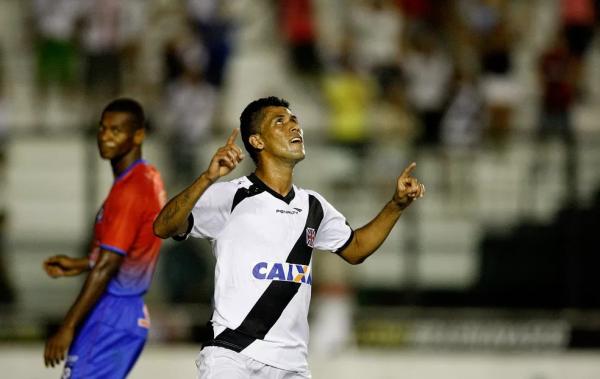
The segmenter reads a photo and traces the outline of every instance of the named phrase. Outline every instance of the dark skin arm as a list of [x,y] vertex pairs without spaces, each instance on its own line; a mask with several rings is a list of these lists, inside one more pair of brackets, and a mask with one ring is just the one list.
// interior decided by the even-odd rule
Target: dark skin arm
[[87,257],[83,258],[74,258],[63,255],[58,255],[47,258],[43,263],[43,269],[49,276],[54,278],[72,276],[78,275],[89,270],[89,260]]
[[67,351],[74,337],[76,329],[81,323],[92,308],[104,292],[111,278],[118,272],[124,257],[115,253],[105,250],[101,250],[99,258],[94,267],[89,273],[80,293],[68,312],[61,326],[57,332],[47,340],[44,353],[44,359],[46,367],[58,365],[65,357]]
[[387,237],[404,210],[415,200],[423,196],[425,192],[425,187],[410,175],[417,165],[413,162],[406,168],[398,178],[396,188],[393,197],[383,208],[376,217],[367,224],[355,231],[352,241],[340,254],[343,259],[352,264],[360,264],[369,256],[375,252]]

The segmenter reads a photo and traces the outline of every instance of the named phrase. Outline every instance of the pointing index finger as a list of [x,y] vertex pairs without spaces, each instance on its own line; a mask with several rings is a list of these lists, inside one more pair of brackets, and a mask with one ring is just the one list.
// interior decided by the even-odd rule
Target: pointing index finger
[[404,169],[401,175],[401,177],[406,178],[404,177],[409,177],[414,169],[415,169],[416,165],[415,161],[414,163],[413,161],[409,166]]
[[226,145],[233,145],[235,142],[235,138],[236,140],[238,133],[239,135],[239,130],[238,128],[234,128],[230,136],[228,137]]

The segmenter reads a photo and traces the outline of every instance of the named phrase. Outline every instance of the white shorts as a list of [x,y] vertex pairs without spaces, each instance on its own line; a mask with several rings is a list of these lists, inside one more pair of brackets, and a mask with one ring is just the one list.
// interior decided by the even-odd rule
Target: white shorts
[[285,370],[264,364],[242,354],[224,348],[213,346],[209,346],[202,349],[196,360],[196,365],[198,369],[198,379],[263,379],[311,379],[311,372],[296,372]]

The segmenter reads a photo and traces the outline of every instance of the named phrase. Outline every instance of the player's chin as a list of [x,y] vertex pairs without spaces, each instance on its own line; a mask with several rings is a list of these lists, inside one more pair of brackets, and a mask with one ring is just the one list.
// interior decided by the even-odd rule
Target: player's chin
[[290,153],[293,157],[294,158],[298,160],[303,160],[305,157],[305,151],[303,147],[297,146],[299,147],[291,149]]
[[305,153],[303,152],[294,154],[293,155],[292,159],[296,162],[298,162],[302,161],[305,157]]
[[112,149],[108,149],[100,147],[99,149],[99,153],[101,158],[107,160],[112,160],[116,155],[115,151]]

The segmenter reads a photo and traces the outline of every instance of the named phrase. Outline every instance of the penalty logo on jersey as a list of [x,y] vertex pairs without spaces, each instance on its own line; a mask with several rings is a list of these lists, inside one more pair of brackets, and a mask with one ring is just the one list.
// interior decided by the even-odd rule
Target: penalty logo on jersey
[[312,285],[312,276],[310,270],[310,266],[290,263],[280,263],[258,262],[254,267],[252,271],[254,278],[261,280],[268,280],[285,281],[305,284]]

